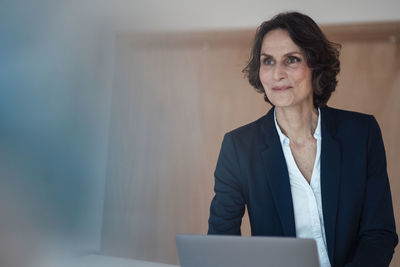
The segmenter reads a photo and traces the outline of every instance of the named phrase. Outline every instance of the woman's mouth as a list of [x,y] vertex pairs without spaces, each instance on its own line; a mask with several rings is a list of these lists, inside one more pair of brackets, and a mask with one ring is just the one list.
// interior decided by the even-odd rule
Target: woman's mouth
[[287,90],[293,87],[289,86],[275,86],[271,88],[273,89],[271,90],[278,91],[282,91]]

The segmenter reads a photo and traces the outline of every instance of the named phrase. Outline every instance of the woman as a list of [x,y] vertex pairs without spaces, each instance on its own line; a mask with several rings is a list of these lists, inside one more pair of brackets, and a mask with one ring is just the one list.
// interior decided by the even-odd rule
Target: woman
[[249,63],[244,70],[252,86],[259,92],[264,93],[265,100],[274,106],[263,118],[228,133],[224,137],[215,173],[215,196],[211,203],[208,234],[229,234],[240,235],[240,224],[247,205],[252,236],[293,236],[316,239],[321,266],[389,266],[397,242],[390,189],[387,175],[385,153],[379,126],[373,116],[330,108],[326,104],[337,83],[336,77],[340,70],[339,57],[339,45],[328,41],[315,22],[306,15],[294,12],[279,14],[259,27],[256,34]]

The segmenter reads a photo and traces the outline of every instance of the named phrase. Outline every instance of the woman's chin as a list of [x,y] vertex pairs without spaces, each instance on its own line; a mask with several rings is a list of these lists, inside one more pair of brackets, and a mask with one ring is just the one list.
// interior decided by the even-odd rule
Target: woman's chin
[[285,107],[289,107],[293,105],[293,101],[292,101],[289,99],[273,99],[271,100],[270,98],[271,103],[276,107],[280,107],[284,108]]

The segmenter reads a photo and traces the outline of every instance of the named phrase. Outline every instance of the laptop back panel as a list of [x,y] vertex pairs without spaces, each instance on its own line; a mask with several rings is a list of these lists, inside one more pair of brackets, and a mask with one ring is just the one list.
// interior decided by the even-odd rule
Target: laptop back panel
[[176,238],[181,267],[288,267],[292,266],[301,267],[319,267],[316,245],[315,241],[311,239],[307,239],[280,237],[250,237],[210,235],[206,236],[198,235],[177,235]]

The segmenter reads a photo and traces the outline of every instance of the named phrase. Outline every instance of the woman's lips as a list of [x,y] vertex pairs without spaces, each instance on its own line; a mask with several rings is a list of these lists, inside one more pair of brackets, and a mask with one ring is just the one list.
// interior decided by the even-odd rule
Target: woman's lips
[[282,91],[287,90],[293,87],[289,86],[276,86],[271,88],[273,89],[271,90],[278,91]]

